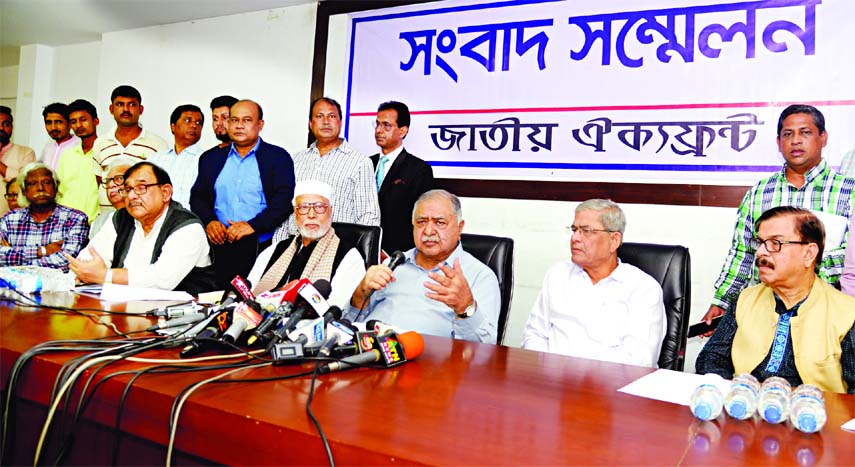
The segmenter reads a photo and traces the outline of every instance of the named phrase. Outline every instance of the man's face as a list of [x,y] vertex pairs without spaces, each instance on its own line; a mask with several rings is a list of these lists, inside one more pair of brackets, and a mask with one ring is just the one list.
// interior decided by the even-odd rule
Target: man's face
[[0,146],[5,146],[10,142],[13,129],[13,124],[12,117],[6,114],[0,113]]
[[[153,185],[157,183],[154,173],[149,166],[144,166],[132,174],[130,179],[126,179],[124,187],[126,199],[126,209],[131,216],[143,223],[152,222],[155,220],[163,213],[171,198],[172,190],[171,185]],[[137,187],[147,185],[145,193],[137,194],[133,188]]]
[[123,194],[120,193],[119,189],[124,187],[124,180],[123,175],[130,166],[128,165],[115,166],[109,171],[105,180],[106,184],[106,191],[109,201],[116,210],[126,207],[126,199]]
[[93,119],[88,111],[75,111],[70,113],[69,123],[76,136],[82,139],[94,136],[96,135],[96,127],[100,121],[97,118]]
[[573,224],[577,230],[571,235],[571,258],[574,263],[586,270],[598,267],[610,261],[620,244],[621,236],[620,232],[606,232],[601,220],[601,212],[589,210],[576,213]]
[[201,137],[201,132],[203,124],[204,118],[200,112],[190,111],[184,111],[180,116],[177,122],[170,125],[171,130],[175,138],[175,142],[180,143],[184,146],[190,146],[198,142]]
[[408,131],[408,127],[401,128],[397,124],[397,111],[391,109],[378,112],[375,123],[375,143],[387,153],[395,149],[401,145]]
[[230,110],[226,105],[212,110],[212,126],[217,140],[224,142],[229,142],[230,140],[228,133],[228,129]]
[[253,102],[237,102],[231,109],[230,113],[228,131],[230,139],[239,146],[251,146],[255,144],[263,127],[264,122],[258,118],[258,108]]
[[109,109],[115,120],[118,126],[125,127],[134,127],[138,126],[139,119],[144,110],[144,108],[137,99],[130,97],[117,96],[110,105]]
[[[295,215],[298,228],[301,236],[305,239],[314,240],[320,238],[328,232],[332,223],[332,208],[330,205],[329,200],[319,195],[309,194],[297,196],[296,201]],[[317,213],[315,208],[309,208],[306,214],[300,214],[300,205],[315,205],[317,202],[327,206],[319,208],[325,213]]]
[[433,262],[441,262],[448,258],[458,245],[464,222],[458,220],[455,215],[450,201],[443,197],[436,197],[425,200],[418,205],[414,217],[414,241],[419,254]]
[[779,149],[786,161],[789,168],[797,173],[803,174],[818,164],[821,160],[822,149],[827,143],[827,133],[820,134],[810,114],[798,113],[791,115],[784,119],[782,128],[777,140]]
[[49,170],[45,169],[37,169],[28,173],[25,179],[25,196],[32,207],[41,207],[48,206],[53,204],[56,196],[56,184]]
[[317,140],[322,142],[331,141],[338,138],[340,131],[341,121],[336,107],[328,102],[321,100],[316,103],[312,110],[312,117],[309,124],[309,129]]
[[17,197],[19,192],[19,188],[17,182],[7,185],[6,198],[7,204],[10,210],[14,210],[20,207]]
[[[761,282],[774,288],[803,275],[805,271],[813,268],[812,260],[816,254],[817,249],[816,245],[782,244],[779,252],[769,252],[765,245],[761,244],[757,248],[755,262],[757,266]],[[765,220],[761,223],[756,236],[762,240],[775,239],[781,241],[802,241],[795,228],[795,217],[788,215],[784,215]]]
[[55,142],[59,143],[69,138],[69,129],[68,122],[61,114],[55,113],[48,113],[44,118],[45,129],[49,135]]

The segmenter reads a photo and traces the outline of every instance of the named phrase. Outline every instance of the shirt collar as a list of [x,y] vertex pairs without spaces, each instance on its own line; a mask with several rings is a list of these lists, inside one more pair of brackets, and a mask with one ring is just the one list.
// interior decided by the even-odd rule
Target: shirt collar
[[[178,156],[185,153],[192,156],[198,154],[201,148],[201,139],[196,143],[187,147],[180,153],[176,153],[174,143],[168,150],[167,154]],[[258,143],[253,150],[258,147]]]
[[387,167],[390,167],[403,150],[405,146],[401,145],[389,153],[385,155],[379,152],[379,157],[378,161],[384,157],[388,159]]
[[[341,142],[338,146],[326,154],[326,156],[332,155],[337,151],[347,152],[349,145],[345,138],[340,138]],[[319,149],[318,151],[317,147],[317,139],[308,147],[312,152],[320,157]]]
[[775,312],[780,315],[789,314],[794,317],[798,315],[798,310],[803,303],[808,299],[809,295],[797,303],[791,308],[787,309],[785,304],[779,296],[773,292],[773,296],[775,300],[776,307],[775,308]]
[[[599,281],[600,282],[611,280],[622,283],[632,279],[628,270],[627,264],[622,262],[619,257],[617,259],[618,263],[617,267],[606,277]],[[590,277],[586,271],[580,266],[575,263],[570,262],[575,266],[576,272],[574,273],[583,275],[590,280]]]
[[[119,127],[115,126],[112,131],[108,133],[109,134],[104,137],[115,142],[121,146],[121,144],[115,136],[115,134]],[[146,129],[142,125],[138,123],[138,125],[141,129],[140,134],[133,140],[127,145],[129,145],[135,141],[145,138],[147,134]]]
[[[805,185],[811,184],[815,180],[819,179],[821,177],[825,176],[826,172],[830,169],[825,159],[821,159],[819,163],[805,173]],[[785,163],[782,168],[781,173],[782,178],[786,180],[786,175],[787,164]]]
[[256,143],[253,147],[247,154],[246,156],[241,157],[235,148],[234,143],[231,143],[228,155],[228,157],[234,156],[244,158],[254,156],[262,141],[260,137],[259,137]]

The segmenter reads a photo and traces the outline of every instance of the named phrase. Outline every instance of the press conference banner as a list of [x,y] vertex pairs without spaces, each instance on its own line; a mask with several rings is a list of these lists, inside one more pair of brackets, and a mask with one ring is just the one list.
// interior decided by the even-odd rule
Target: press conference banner
[[482,2],[452,1],[408,6],[352,14],[349,30],[344,128],[347,139],[366,152],[376,152],[372,127],[378,103],[396,99],[409,105],[413,115],[405,147],[431,163],[437,177],[456,178],[571,180],[666,183],[750,184],[784,164],[776,145],[777,117],[788,103],[813,103],[825,114],[830,141],[823,154],[834,165],[838,165],[844,153],[855,147],[855,53],[852,45],[855,2],[848,0],[775,0],[738,2],[722,0],[615,0],[581,1],[523,0]]

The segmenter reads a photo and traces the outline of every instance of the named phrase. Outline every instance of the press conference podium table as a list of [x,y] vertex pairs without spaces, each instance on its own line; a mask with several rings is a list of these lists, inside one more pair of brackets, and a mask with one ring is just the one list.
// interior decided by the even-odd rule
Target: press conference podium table
[[[827,394],[828,422],[820,435],[804,435],[787,426],[722,418],[715,422],[697,422],[685,407],[619,393],[615,390],[653,370],[573,358],[512,348],[425,336],[425,352],[419,359],[387,370],[361,369],[318,376],[312,408],[328,438],[337,465],[847,465],[855,465],[855,435],[838,427],[855,416],[855,396]],[[251,384],[207,385],[192,395],[182,412],[176,438],[174,464],[281,465],[327,465],[327,459],[320,438],[304,410],[311,378]],[[131,390],[121,422],[120,465],[164,465],[168,434],[168,414],[174,398],[182,388],[217,372],[174,375],[149,375],[138,379]],[[109,336],[112,331],[84,317],[48,311],[17,309],[4,302],[0,307],[0,362],[4,393],[12,363],[23,352],[42,341]],[[37,433],[41,429],[56,372],[70,356],[53,352],[29,363],[16,390],[14,442],[5,462],[32,465]],[[66,464],[109,465],[118,400],[129,377],[123,375],[104,385],[84,414],[85,419]],[[310,365],[291,365],[244,371],[247,378],[307,371]],[[122,331],[142,329],[153,323],[149,317],[107,316]],[[108,305],[87,297],[74,297],[74,306],[101,308]],[[100,374],[148,366],[140,363],[122,362]],[[177,350],[147,353],[153,358],[175,358]]]

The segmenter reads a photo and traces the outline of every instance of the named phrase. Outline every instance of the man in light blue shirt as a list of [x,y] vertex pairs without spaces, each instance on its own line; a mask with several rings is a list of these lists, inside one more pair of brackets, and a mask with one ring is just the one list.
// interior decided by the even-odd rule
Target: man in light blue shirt
[[[387,265],[377,265],[370,268],[353,295],[348,316],[351,320],[364,321],[375,319],[400,328],[427,334],[490,343],[495,343],[500,303],[500,293],[497,278],[491,269],[463,250],[459,239],[464,226],[459,198],[444,190],[432,190],[425,193],[416,201],[413,214],[415,248],[405,252],[406,261],[393,271]],[[361,311],[366,297],[372,290],[377,290],[370,298],[367,308]]]
[[173,200],[178,202],[186,209],[190,209],[190,191],[197,177],[198,171],[198,161],[203,149],[199,143],[204,122],[204,117],[200,108],[191,104],[184,104],[175,108],[170,117],[170,125],[171,131],[174,136],[174,145],[166,151],[157,153],[150,157],[149,161],[159,166],[167,171],[173,183]]

